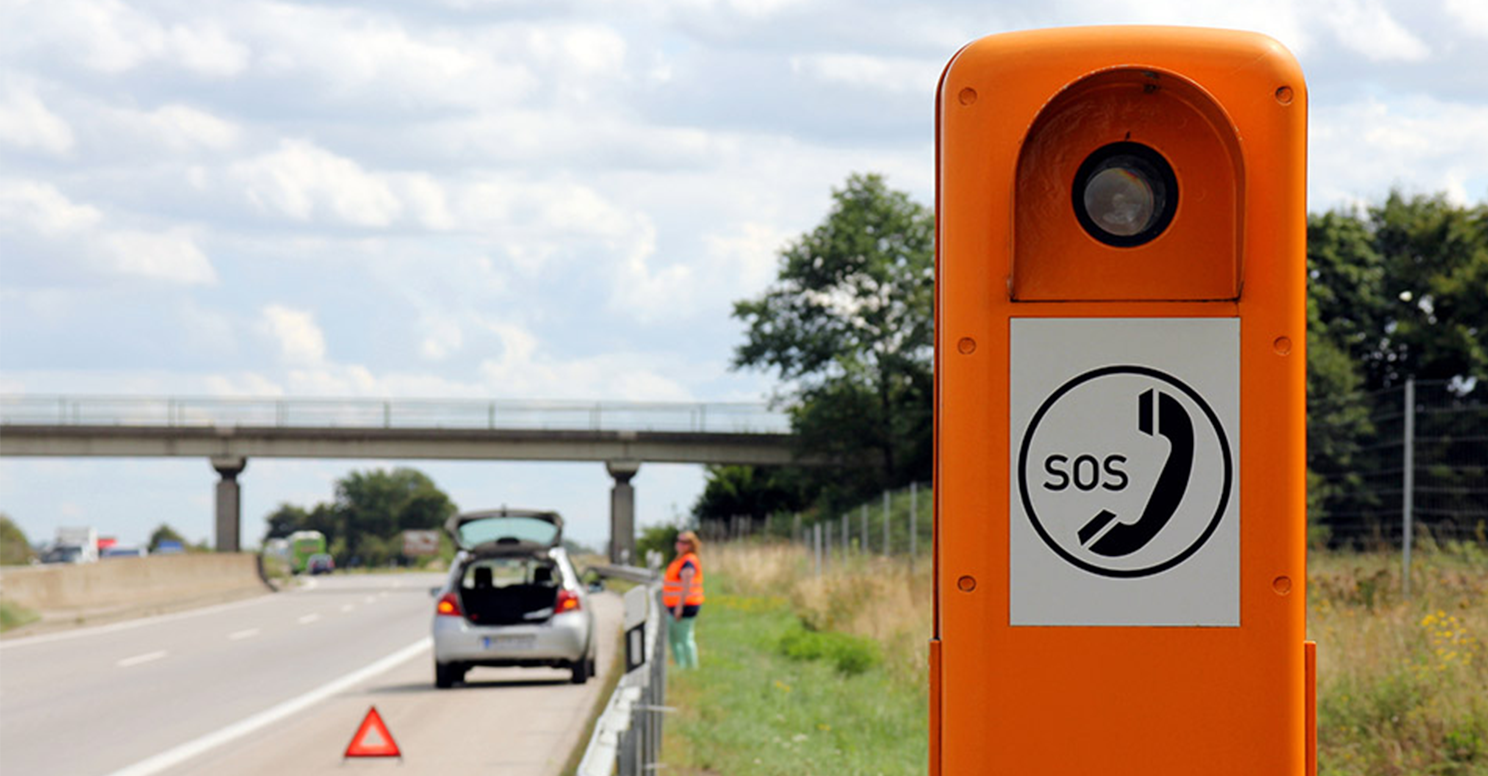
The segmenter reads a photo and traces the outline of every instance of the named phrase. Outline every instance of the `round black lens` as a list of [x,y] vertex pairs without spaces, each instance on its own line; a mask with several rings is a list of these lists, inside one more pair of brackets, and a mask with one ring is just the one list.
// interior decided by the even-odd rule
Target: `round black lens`
[[1135,247],[1155,239],[1170,224],[1177,206],[1177,182],[1171,167],[1161,155],[1147,146],[1130,142],[1119,142],[1097,149],[1083,162],[1076,175],[1072,193],[1075,212],[1083,228],[1094,238],[1106,244],[1119,247]]

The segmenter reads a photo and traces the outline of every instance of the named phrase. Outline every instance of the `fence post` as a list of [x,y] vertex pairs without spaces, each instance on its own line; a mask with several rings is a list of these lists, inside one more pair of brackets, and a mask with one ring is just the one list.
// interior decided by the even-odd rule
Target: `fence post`
[[793,514],[793,542],[798,543],[802,542],[801,527],[801,517],[799,511]]
[[848,556],[850,549],[850,516],[845,513],[841,516],[841,541],[842,547],[841,558],[845,561]]
[[1406,598],[1411,597],[1411,555],[1413,535],[1414,434],[1415,382],[1413,375],[1407,378],[1404,389],[1403,475],[1403,500],[1402,504],[1403,522],[1403,593]]
[[830,570],[832,545],[832,523],[829,521],[824,521],[823,556],[823,564],[824,570]]
[[917,548],[917,482],[911,482],[910,491],[909,534],[909,568],[911,575],[914,574]]
[[868,518],[868,507],[865,501],[861,508],[861,547],[862,551],[865,555],[870,553]]
[[890,553],[890,494],[888,490],[883,491],[883,553],[884,557],[889,557]]
[[815,576],[819,578],[822,573],[822,554],[821,531],[821,523],[817,523],[812,526],[814,555],[815,561]]

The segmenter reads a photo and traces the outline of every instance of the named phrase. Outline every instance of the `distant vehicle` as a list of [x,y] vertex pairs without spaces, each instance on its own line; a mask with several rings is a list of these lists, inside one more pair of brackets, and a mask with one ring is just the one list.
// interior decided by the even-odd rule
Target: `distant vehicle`
[[89,527],[58,527],[56,535],[56,539],[48,556],[64,557],[68,560],[55,560],[43,562],[85,563],[96,562],[99,558],[99,539],[96,529]]
[[435,687],[449,688],[475,666],[557,667],[570,669],[572,683],[583,684],[595,673],[596,645],[593,614],[586,591],[562,546],[562,519],[556,512],[504,509],[455,515],[444,526],[459,549],[445,584],[435,592],[437,603],[432,625],[435,663]]
[[173,540],[161,540],[156,545],[154,552],[157,555],[182,554],[186,551],[181,541]]
[[291,570],[295,573],[303,573],[307,571],[307,565],[311,556],[326,553],[327,547],[326,538],[322,532],[311,530],[292,532],[288,538],[290,550],[290,560]]
[[83,558],[83,552],[81,547],[70,545],[61,545],[52,547],[42,554],[40,562],[44,564],[80,564],[86,562]]
[[148,556],[148,552],[145,548],[139,547],[123,547],[116,545],[106,549],[101,554],[101,558],[142,557]]
[[306,570],[310,575],[327,574],[332,573],[335,567],[334,560],[331,555],[324,553],[318,553],[309,557],[306,563]]

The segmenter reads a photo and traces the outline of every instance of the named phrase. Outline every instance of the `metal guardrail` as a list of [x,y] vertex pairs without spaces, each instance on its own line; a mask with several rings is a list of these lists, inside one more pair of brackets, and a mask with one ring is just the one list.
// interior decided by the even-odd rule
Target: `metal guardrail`
[[790,433],[789,416],[759,403],[694,403],[582,401],[287,398],[242,398],[22,395],[0,395],[0,424],[22,425],[193,427],[232,426],[293,428],[510,429],[606,431],[652,431],[732,433]]
[[[644,591],[647,609],[642,642],[646,653],[641,664],[621,677],[614,692],[596,722],[590,740],[576,772],[578,776],[640,776],[654,772],[660,768],[663,717],[670,709],[665,706],[666,688],[666,632],[667,622],[661,600],[661,582],[654,571],[608,567],[612,571],[618,569],[645,574],[648,579],[646,585],[631,592]],[[613,574],[613,576],[632,579],[634,574]]]

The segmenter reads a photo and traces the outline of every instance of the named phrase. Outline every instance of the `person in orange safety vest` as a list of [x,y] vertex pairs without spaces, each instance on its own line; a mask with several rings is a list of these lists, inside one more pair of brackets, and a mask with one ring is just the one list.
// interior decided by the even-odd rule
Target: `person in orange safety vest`
[[673,657],[680,669],[698,668],[697,648],[694,636],[694,621],[704,601],[704,574],[698,553],[702,544],[696,533],[689,530],[679,533],[676,543],[677,556],[667,568],[663,581],[663,604],[672,616],[668,622],[668,639]]

